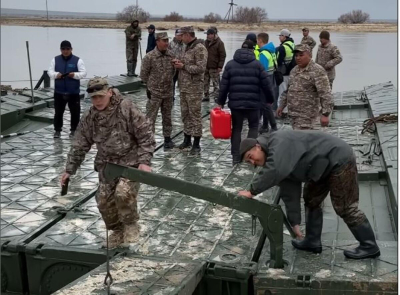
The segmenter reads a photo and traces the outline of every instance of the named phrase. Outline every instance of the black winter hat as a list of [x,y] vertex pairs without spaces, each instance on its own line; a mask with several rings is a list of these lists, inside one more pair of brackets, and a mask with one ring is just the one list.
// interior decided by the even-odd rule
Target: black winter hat
[[256,139],[252,138],[247,138],[243,140],[240,145],[240,153],[241,161],[243,161],[243,158],[246,153],[247,152],[257,145],[258,141]]
[[66,40],[65,40],[61,42],[60,48],[72,48],[72,46],[70,42]]
[[246,37],[245,41],[246,40],[250,40],[255,44],[257,44],[257,39],[256,34],[252,33],[249,33]]
[[248,40],[243,43],[241,48],[247,49],[251,49],[254,50],[254,43],[252,41]]

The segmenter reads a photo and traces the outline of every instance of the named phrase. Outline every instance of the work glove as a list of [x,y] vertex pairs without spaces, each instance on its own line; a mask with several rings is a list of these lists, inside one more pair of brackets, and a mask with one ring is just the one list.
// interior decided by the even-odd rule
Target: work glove
[[146,88],[146,92],[148,99],[151,99],[151,92],[147,89]]

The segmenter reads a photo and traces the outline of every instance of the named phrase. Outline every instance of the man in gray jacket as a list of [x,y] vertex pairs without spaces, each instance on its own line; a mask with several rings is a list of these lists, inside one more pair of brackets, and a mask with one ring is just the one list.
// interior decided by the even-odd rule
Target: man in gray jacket
[[323,221],[321,205],[329,192],[334,210],[344,221],[360,244],[357,248],[343,251],[346,258],[359,259],[379,257],[380,253],[372,228],[365,214],[358,208],[359,192],[356,161],[351,147],[341,139],[322,132],[312,131],[293,131],[285,130],[262,136],[256,139],[248,138],[241,142],[240,151],[243,160],[254,165],[263,167],[251,185],[250,191],[240,191],[239,195],[251,198],[276,185],[281,186],[281,196],[286,205],[289,222],[296,225],[300,216],[301,183],[305,183],[303,193],[306,211],[306,235],[303,241],[293,240],[292,244],[295,248],[315,253],[322,253],[321,237]]

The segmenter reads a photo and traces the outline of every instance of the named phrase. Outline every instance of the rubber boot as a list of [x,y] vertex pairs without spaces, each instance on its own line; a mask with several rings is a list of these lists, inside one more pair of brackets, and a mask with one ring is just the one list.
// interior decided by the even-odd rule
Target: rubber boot
[[[108,243],[109,249],[115,248],[119,246],[123,243],[124,239],[123,231],[122,229],[120,230],[113,230],[111,234],[109,234],[108,239]],[[107,247],[107,243],[106,239],[103,243],[103,247],[105,248]]]
[[164,150],[169,150],[174,148],[175,147],[175,143],[172,141],[170,137],[165,137],[164,144]]
[[132,77],[134,72],[132,71],[133,69],[133,64],[129,62],[127,62],[127,69],[128,71],[127,76]]
[[380,250],[376,242],[375,236],[371,226],[367,218],[363,223],[355,227],[349,227],[355,238],[359,241],[360,245],[354,249],[350,250],[345,250],[344,255],[348,258],[353,259],[357,259],[374,258],[380,256]]
[[322,231],[323,221],[322,208],[312,210],[308,210],[306,222],[306,236],[302,241],[298,240],[292,240],[292,245],[297,249],[315,253],[322,253],[321,235]]
[[60,138],[61,136],[61,132],[59,131],[55,131],[54,136],[53,134],[53,138]]
[[137,62],[133,62],[132,65],[132,76],[136,77],[139,76],[135,73]]
[[140,226],[139,224],[135,222],[135,223],[129,225],[125,225],[124,228],[123,237],[123,241],[124,245],[125,245],[137,242],[138,238],[139,240],[140,232]]
[[202,137],[194,137],[194,141],[193,146],[190,152],[190,155],[194,156],[199,154],[201,151],[200,142],[200,138]]
[[191,140],[191,136],[190,135],[184,134],[184,140],[182,144],[181,145],[180,144],[178,148],[182,150],[184,149],[191,148],[192,146]]
[[232,165],[233,163],[233,167],[234,166],[240,163],[241,161],[240,155],[233,155],[232,157],[233,161]]

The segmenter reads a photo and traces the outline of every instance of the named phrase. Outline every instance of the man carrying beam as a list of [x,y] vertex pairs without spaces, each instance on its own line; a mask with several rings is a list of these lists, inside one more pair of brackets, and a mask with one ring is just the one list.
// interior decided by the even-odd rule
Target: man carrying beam
[[[240,148],[241,159],[253,165],[263,167],[252,183],[249,191],[240,191],[239,195],[251,198],[276,185],[292,189],[290,194],[281,195],[286,207],[289,221],[292,225],[297,225],[300,214],[301,185],[304,181],[303,195],[306,211],[306,235],[303,241],[293,239],[292,244],[296,249],[317,253],[322,253],[321,237],[323,222],[323,217],[321,205],[325,198],[330,193],[332,203],[336,213],[342,218],[360,244],[357,248],[343,251],[347,258],[357,259],[372,258],[380,256],[380,251],[376,241],[374,233],[368,219],[362,211],[358,209],[359,193],[356,160],[352,148],[344,141],[326,133],[314,131],[292,131],[287,130],[273,133],[268,136],[262,135],[256,139],[248,138],[242,141]],[[294,228],[297,235],[301,234],[299,228]]]

